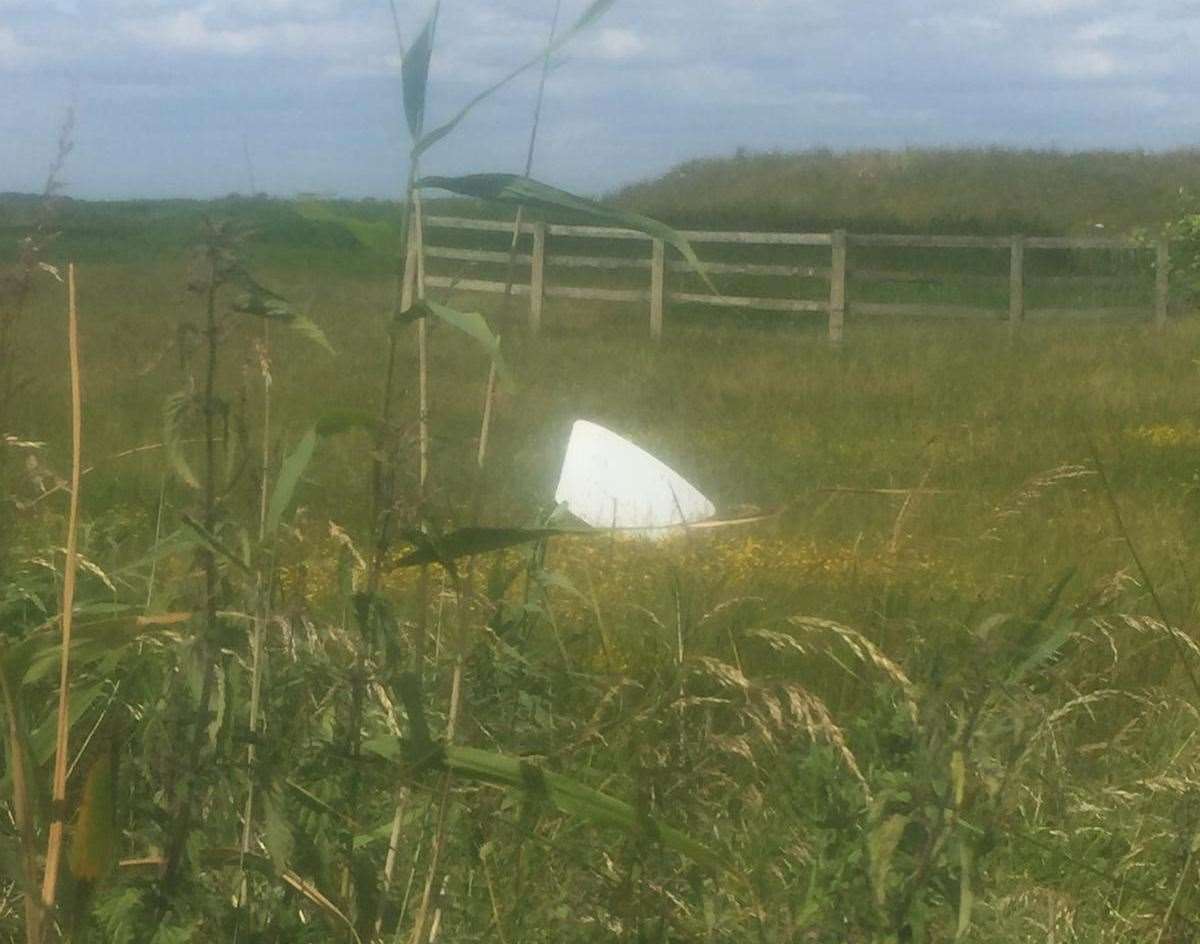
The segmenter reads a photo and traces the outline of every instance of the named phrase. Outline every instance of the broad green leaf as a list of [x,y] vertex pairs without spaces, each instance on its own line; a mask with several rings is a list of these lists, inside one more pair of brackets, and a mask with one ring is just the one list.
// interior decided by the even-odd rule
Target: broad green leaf
[[0,835],[0,878],[19,887],[26,881],[23,872],[23,861],[20,844],[15,836],[7,835]]
[[1031,622],[1035,624],[1041,624],[1045,622],[1058,606],[1064,592],[1075,576],[1075,568],[1073,567],[1067,570],[1052,586],[1037,609],[1031,616]]
[[546,800],[563,812],[602,826],[621,829],[631,833],[649,832],[652,839],[716,873],[732,873],[732,867],[707,847],[683,833],[639,812],[631,805],[562,775],[550,772],[525,759],[493,753],[473,748],[452,746],[445,749],[445,765],[454,774],[471,779],[523,790]]
[[[77,626],[73,629],[71,647],[71,661],[73,666],[80,669],[104,661],[119,657],[127,645],[144,639],[169,633],[174,626],[188,618],[187,614],[178,614],[169,619],[121,617]],[[60,665],[61,635],[59,627],[55,624],[28,635],[7,650],[7,669],[18,684],[28,686],[51,676]]]
[[436,747],[430,734],[423,704],[421,679],[413,673],[407,672],[401,674],[396,683],[396,688],[408,719],[409,735],[405,745],[411,755],[416,757],[421,764],[436,753]]
[[71,873],[76,880],[96,882],[105,877],[116,865],[118,836],[115,813],[115,776],[113,750],[105,749],[88,771],[68,854],[68,861]]
[[602,18],[615,3],[615,0],[595,0],[583,13],[571,28],[568,34],[560,41],[553,43],[547,53],[551,54],[555,51],[564,43],[570,39],[572,35],[592,25]]
[[[362,940],[348,917],[313,883],[291,869],[276,873],[268,858],[252,852],[245,853],[235,846],[203,849],[198,856],[200,862],[209,868],[241,867],[268,877],[274,876],[312,903],[337,925],[344,927],[354,941],[361,944]],[[141,859],[129,860],[119,863],[122,873],[148,872],[152,874],[161,869],[164,861],[160,855]],[[186,932],[190,935],[194,932],[189,927]]]
[[423,29],[404,56],[401,69],[405,112],[409,129],[414,143],[420,140],[424,126],[428,80],[440,3],[436,3]]
[[301,477],[309,464],[315,451],[318,437],[316,429],[310,429],[297,446],[283,461],[278,479],[271,494],[266,521],[266,532],[273,535],[278,529],[282,515],[291,502]]
[[576,34],[597,22],[614,4],[616,0],[594,0],[574,24],[535,56],[523,63],[500,80],[471,99],[451,120],[423,136],[413,148],[412,159],[416,160],[430,148],[454,131],[473,109],[527,71],[542,64],[548,57],[574,38]]
[[288,322],[289,327],[300,336],[323,348],[331,355],[336,353],[322,329],[306,315],[297,315]]
[[288,320],[292,315],[286,298],[261,284],[243,268],[239,266],[232,271],[230,279],[232,283],[242,289],[242,293],[232,306],[236,311],[279,320]]
[[482,554],[535,542],[559,535],[581,534],[588,535],[599,533],[588,529],[551,529],[468,527],[439,536],[432,535],[419,531],[410,531],[405,534],[406,538],[416,545],[416,549],[398,561],[397,567],[409,567],[432,563],[447,565],[460,558]]
[[397,327],[428,317],[432,315],[477,341],[493,359],[497,366],[497,374],[504,381],[511,384],[512,376],[500,352],[499,338],[493,333],[482,315],[476,312],[465,312],[434,302],[423,300],[417,302],[409,309],[396,315],[394,323]]
[[376,432],[378,425],[378,419],[373,415],[361,410],[346,409],[333,411],[322,416],[315,425],[314,429],[319,437],[327,437],[357,430],[368,432]]
[[487,201],[538,209],[544,212],[567,211],[607,225],[635,230],[674,246],[704,280],[714,294],[720,294],[709,278],[702,263],[689,242],[680,232],[656,220],[634,212],[613,208],[522,176],[503,173],[485,173],[454,177],[427,176],[418,181],[418,186],[441,189]]
[[1027,676],[1051,663],[1058,655],[1063,646],[1069,641],[1076,632],[1076,628],[1073,622],[1067,621],[1037,643],[1027,657],[1018,664],[1009,677],[1010,684],[1016,684],[1024,680]]
[[[32,755],[38,764],[44,765],[52,759],[56,748],[57,722],[57,711],[48,716],[30,735],[29,744]],[[69,707],[68,719],[71,729],[85,715],[95,702],[112,690],[107,682],[100,682],[83,688],[73,685]]]
[[876,904],[882,908],[887,899],[889,877],[895,852],[910,821],[910,816],[894,814],[877,823],[871,831],[868,838],[869,874]]
[[284,513],[291,503],[301,478],[311,462],[319,440],[355,429],[374,430],[378,424],[374,418],[360,411],[339,411],[322,417],[303,437],[294,450],[285,457],[275,487],[272,491],[267,513],[266,530],[269,535],[277,531]]
[[20,697],[20,674],[10,662],[10,646],[0,638],[0,696],[4,709],[4,731],[5,765],[12,784],[10,801],[13,819],[20,839],[24,878],[32,887],[38,880],[36,839],[34,816],[44,794],[43,785],[39,783],[37,770],[31,761],[28,732]]
[[324,348],[331,354],[335,353],[323,332],[311,319],[294,311],[284,297],[260,284],[244,269],[239,266],[234,271],[232,282],[242,288],[243,293],[232,305],[234,311],[286,324],[302,336]]
[[966,780],[966,768],[964,752],[960,749],[956,749],[952,754],[950,765],[950,776],[955,809],[961,809],[965,798]]
[[363,220],[311,200],[295,203],[297,213],[308,220],[339,225],[346,229],[362,246],[370,251],[389,257],[395,257],[399,252],[401,241],[400,226],[384,220]]
[[957,926],[954,941],[960,941],[965,937],[971,925],[974,902],[974,893],[972,883],[972,875],[974,867],[974,855],[972,847],[964,838],[960,837],[959,841],[960,867],[960,896]]
[[194,395],[187,390],[170,395],[165,402],[163,414],[164,426],[164,443],[169,463],[182,482],[190,488],[199,489],[201,484],[187,461],[183,451],[183,431],[186,418],[194,402]]
[[263,816],[263,840],[268,854],[277,872],[282,873],[288,868],[294,850],[295,842],[292,830],[281,808],[281,798],[278,791],[271,790],[262,792]]
[[205,546],[214,554],[232,564],[237,568],[247,574],[251,573],[250,568],[245,561],[230,548],[216,535],[210,531],[200,522],[190,515],[185,513],[180,517],[184,524],[191,529]]
[[[610,535],[615,531],[644,531],[644,528],[623,528],[599,530],[586,527],[568,528],[516,528],[471,526],[439,535],[411,529],[403,535],[416,548],[398,561],[396,567],[410,567],[436,563],[446,566],[463,557],[478,555],[532,543],[559,536],[585,536]],[[721,527],[762,520],[770,516],[756,516],[751,518],[710,522],[703,522],[698,526]],[[570,592],[579,593],[572,586]]]
[[143,555],[120,567],[112,572],[114,577],[125,577],[164,558],[189,552],[195,547],[196,541],[194,534],[188,529],[181,528],[164,536]]

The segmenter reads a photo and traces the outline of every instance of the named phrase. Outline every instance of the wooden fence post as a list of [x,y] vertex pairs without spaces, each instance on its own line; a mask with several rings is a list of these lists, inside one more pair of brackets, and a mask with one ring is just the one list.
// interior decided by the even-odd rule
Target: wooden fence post
[[839,343],[843,340],[844,322],[847,300],[846,284],[847,262],[847,236],[845,230],[836,230],[831,235],[832,255],[830,286],[829,319],[829,340],[835,343]]
[[541,331],[545,296],[545,280],[546,226],[545,222],[535,222],[533,226],[533,242],[530,287],[530,333],[536,337]]
[[1156,289],[1155,324],[1160,329],[1166,326],[1169,313],[1169,290],[1170,262],[1169,241],[1165,237],[1158,240],[1156,248]]
[[1019,235],[1012,237],[1010,254],[1010,281],[1009,316],[1010,328],[1014,329],[1024,320],[1025,314],[1024,281],[1024,267],[1025,237]]
[[652,339],[656,341],[661,340],[663,332],[664,315],[666,303],[666,288],[665,243],[659,239],[654,239],[652,243],[650,316],[650,331]]

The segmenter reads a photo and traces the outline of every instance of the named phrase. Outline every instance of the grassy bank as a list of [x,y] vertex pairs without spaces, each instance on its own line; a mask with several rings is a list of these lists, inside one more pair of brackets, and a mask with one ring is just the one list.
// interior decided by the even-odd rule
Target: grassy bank
[[1124,232],[1137,227],[1155,228],[1177,216],[1180,191],[1200,192],[1200,153],[1191,148],[1167,152],[1113,151],[1083,152],[947,148],[842,152],[758,153],[685,162],[661,178],[629,186],[614,196],[620,203],[680,225],[718,225],[729,228],[825,231],[839,227],[858,232],[928,232],[972,234],[1089,235],[1100,225],[1110,232]]

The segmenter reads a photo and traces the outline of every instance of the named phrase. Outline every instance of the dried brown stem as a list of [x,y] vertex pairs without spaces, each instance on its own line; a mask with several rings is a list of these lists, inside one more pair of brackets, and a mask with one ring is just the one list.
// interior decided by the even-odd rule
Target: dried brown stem
[[72,461],[71,488],[62,599],[62,629],[55,757],[52,784],[52,811],[42,889],[42,906],[50,913],[56,904],[63,839],[69,747],[70,671],[70,653],[77,569],[78,565],[77,544],[81,472],[82,430],[82,407],[75,266],[68,265],[68,338],[72,417]]

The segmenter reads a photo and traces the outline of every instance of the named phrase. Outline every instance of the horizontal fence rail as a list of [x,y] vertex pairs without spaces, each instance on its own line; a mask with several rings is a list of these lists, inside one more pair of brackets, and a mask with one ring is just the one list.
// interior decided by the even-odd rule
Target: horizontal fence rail
[[[930,315],[986,321],[1007,321],[1014,328],[1028,318],[1149,317],[1161,328],[1169,314],[1169,244],[1165,238],[1150,244],[1128,238],[923,235],[696,231],[682,232],[692,244],[755,247],[828,247],[830,264],[704,261],[708,276],[742,276],[827,282],[827,298],[814,299],[672,290],[669,276],[684,276],[695,271],[683,258],[667,259],[672,247],[640,231],[601,226],[511,222],[431,215],[423,220],[425,231],[506,234],[514,248],[502,251],[442,245],[426,235],[425,255],[430,259],[471,266],[508,266],[507,281],[428,274],[426,284],[432,288],[529,297],[530,330],[540,331],[546,298],[590,300],[648,305],[651,337],[661,338],[670,304],[699,305],[782,313],[826,314],[830,338],[841,341],[847,315],[916,317]],[[1053,306],[1026,308],[1026,250],[1071,251],[1104,250],[1154,253],[1154,299],[1146,308],[1127,305],[1080,308]],[[980,273],[930,274],[890,269],[850,268],[851,250],[859,247],[928,250],[1000,250],[1008,254],[1008,275]],[[894,282],[935,285],[951,280],[1008,283],[1008,310],[972,305],[894,303],[851,299],[850,283]],[[562,284],[561,276],[571,269],[650,274],[645,288],[602,288]],[[610,250],[635,241],[650,244],[649,256],[587,254],[565,248],[580,241],[605,242]],[[1099,273],[1092,275],[1046,275],[1038,280],[1063,285],[1090,283],[1112,286],[1129,280]],[[524,250],[516,251],[520,237],[530,237]]]

